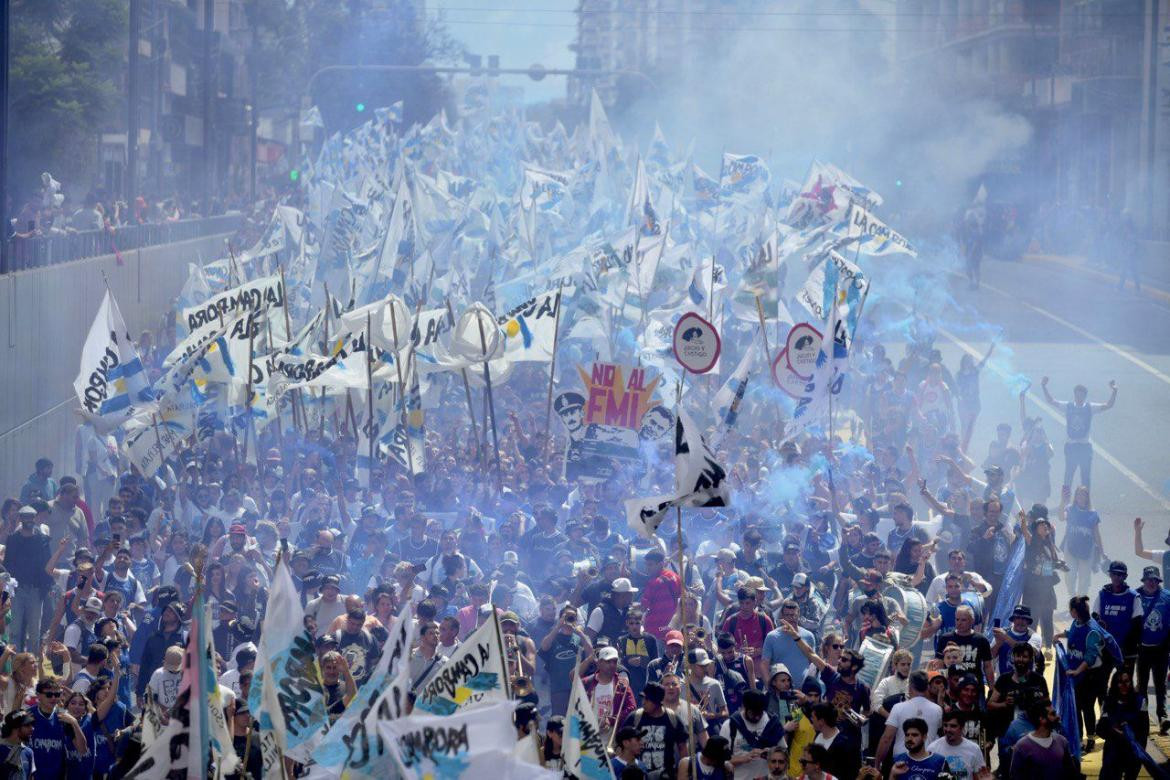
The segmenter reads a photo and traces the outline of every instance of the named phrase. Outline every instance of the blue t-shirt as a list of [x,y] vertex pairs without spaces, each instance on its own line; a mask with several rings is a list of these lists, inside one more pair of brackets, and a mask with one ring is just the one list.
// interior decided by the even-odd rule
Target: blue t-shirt
[[65,750],[67,742],[64,725],[59,719],[55,709],[48,717],[40,711],[39,706],[33,706],[29,710],[34,719],[32,736],[29,744],[32,748],[38,777],[49,778],[60,778],[65,770]]
[[[115,701],[113,705],[103,720],[94,724],[97,745],[96,754],[96,768],[99,773],[107,774],[113,768],[120,750],[119,743],[115,743],[111,737],[120,729],[124,729],[132,724],[133,718],[128,707],[124,706],[121,701]],[[126,736],[120,741],[125,743]]]
[[[768,668],[777,663],[783,663],[790,671],[795,688],[803,681],[805,671],[809,665],[809,661],[793,639],[782,633],[778,628],[767,634],[764,640],[762,651],[764,668]],[[805,628],[798,627],[797,631],[801,639],[811,647],[815,641],[813,634]]]
[[1160,588],[1154,595],[1147,594],[1144,589],[1138,589],[1137,592],[1142,605],[1144,618],[1139,639],[1141,645],[1149,647],[1161,645],[1170,633],[1170,592]]
[[939,774],[946,769],[946,760],[943,756],[931,753],[926,758],[919,760],[912,759],[906,752],[894,757],[894,764],[902,762],[908,765],[910,771],[900,776],[900,780],[936,780]]
[[1086,560],[1090,559],[1096,545],[1095,530],[1100,522],[1098,512],[1091,510],[1085,510],[1073,505],[1067,509],[1067,528],[1063,543],[1063,548],[1068,555],[1079,560]]
[[96,745],[93,715],[87,714],[79,722],[89,750],[83,755],[78,752],[74,745],[71,737],[67,738],[65,746],[65,757],[68,780],[89,780],[95,776]]

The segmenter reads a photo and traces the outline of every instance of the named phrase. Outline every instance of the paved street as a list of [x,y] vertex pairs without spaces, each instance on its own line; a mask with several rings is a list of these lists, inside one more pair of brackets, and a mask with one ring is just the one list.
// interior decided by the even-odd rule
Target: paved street
[[[1103,518],[1102,536],[1108,554],[1126,561],[1133,571],[1138,562],[1133,554],[1132,521],[1137,515],[1147,520],[1146,547],[1162,547],[1170,521],[1170,459],[1165,448],[1170,436],[1170,306],[1150,295],[1136,297],[1131,288],[1124,293],[1100,277],[1069,268],[1046,263],[986,261],[981,290],[970,293],[965,280],[951,275],[951,294],[972,306],[983,321],[1004,328],[1003,346],[984,373],[982,383],[983,417],[971,445],[972,458],[981,462],[997,421],[1013,424],[1013,442],[1019,438],[1018,401],[1004,378],[1019,373],[1034,380],[1027,399],[1029,415],[1044,414],[1046,431],[1057,453],[1053,461],[1051,506],[1057,505],[1063,469],[1064,422],[1062,413],[1043,402],[1039,384],[1041,376],[1050,376],[1050,393],[1059,400],[1069,399],[1077,382],[1088,386],[1091,401],[1106,401],[1109,379],[1116,379],[1120,388],[1116,407],[1094,419],[1093,503]],[[949,368],[955,370],[963,350],[983,355],[990,341],[961,335],[962,327],[948,328],[937,342]],[[959,325],[971,325],[976,318],[966,314]]]

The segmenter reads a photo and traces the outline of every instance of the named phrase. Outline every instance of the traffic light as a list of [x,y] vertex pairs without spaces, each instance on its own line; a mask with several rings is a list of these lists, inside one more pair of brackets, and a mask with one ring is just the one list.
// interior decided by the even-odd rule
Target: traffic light
[[903,185],[903,181],[899,178],[900,179],[896,179],[895,184],[896,187],[901,188]]
[[355,110],[359,113],[363,113],[366,108],[364,102],[358,102],[355,106]]
[[289,177],[290,181],[295,182],[299,181],[300,174],[299,170],[294,168],[289,171]]

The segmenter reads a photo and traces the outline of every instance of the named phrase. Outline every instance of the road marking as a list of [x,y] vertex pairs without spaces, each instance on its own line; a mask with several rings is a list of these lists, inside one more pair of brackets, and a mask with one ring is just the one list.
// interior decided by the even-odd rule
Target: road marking
[[[1125,465],[1115,456],[1095,441],[1091,440],[1095,454],[1099,455],[1122,475],[1161,506],[1163,510],[1170,511],[1170,501],[1161,495],[1148,483]],[[940,327],[939,332],[977,361],[982,360],[984,353],[977,350],[969,344],[947,330]],[[1045,401],[1029,390],[1025,395],[1046,414],[1061,424],[1065,422],[1064,418],[1059,414]],[[1004,378],[1012,378],[1008,372],[993,362],[989,362],[987,366],[991,371]]]
[[1140,368],[1164,383],[1170,386],[1170,377],[1130,352],[1111,343],[1041,307],[1036,306],[983,281],[981,285],[994,292],[1036,312],[1069,329],[1081,336],[1111,351]]

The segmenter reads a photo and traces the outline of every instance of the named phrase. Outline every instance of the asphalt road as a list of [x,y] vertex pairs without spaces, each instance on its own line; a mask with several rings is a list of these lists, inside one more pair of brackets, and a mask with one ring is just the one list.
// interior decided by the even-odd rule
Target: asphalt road
[[981,357],[989,345],[990,327],[1003,327],[1003,346],[982,374],[982,414],[970,447],[971,458],[981,463],[998,422],[1010,422],[1015,442],[1020,435],[1018,395],[1012,391],[1009,380],[1023,374],[1033,380],[1028,395],[1028,415],[1043,414],[1045,430],[1056,451],[1052,464],[1053,493],[1048,506],[1057,506],[1064,467],[1063,444],[1065,440],[1063,413],[1043,402],[1039,379],[1048,375],[1050,392],[1059,400],[1070,399],[1074,384],[1087,385],[1090,401],[1103,402],[1109,397],[1108,380],[1117,380],[1119,391],[1116,407],[1093,418],[1092,435],[1095,451],[1092,478],[1092,501],[1102,518],[1102,537],[1107,555],[1127,561],[1133,583],[1138,580],[1133,567],[1141,565],[1133,552],[1133,519],[1139,516],[1146,520],[1145,547],[1164,548],[1170,520],[1170,306],[1155,297],[1134,295],[1132,287],[1124,293],[1102,278],[1050,263],[985,261],[981,289],[971,292],[965,279],[947,275],[951,294],[968,309],[942,330],[936,343],[948,367],[954,372],[964,351]]

